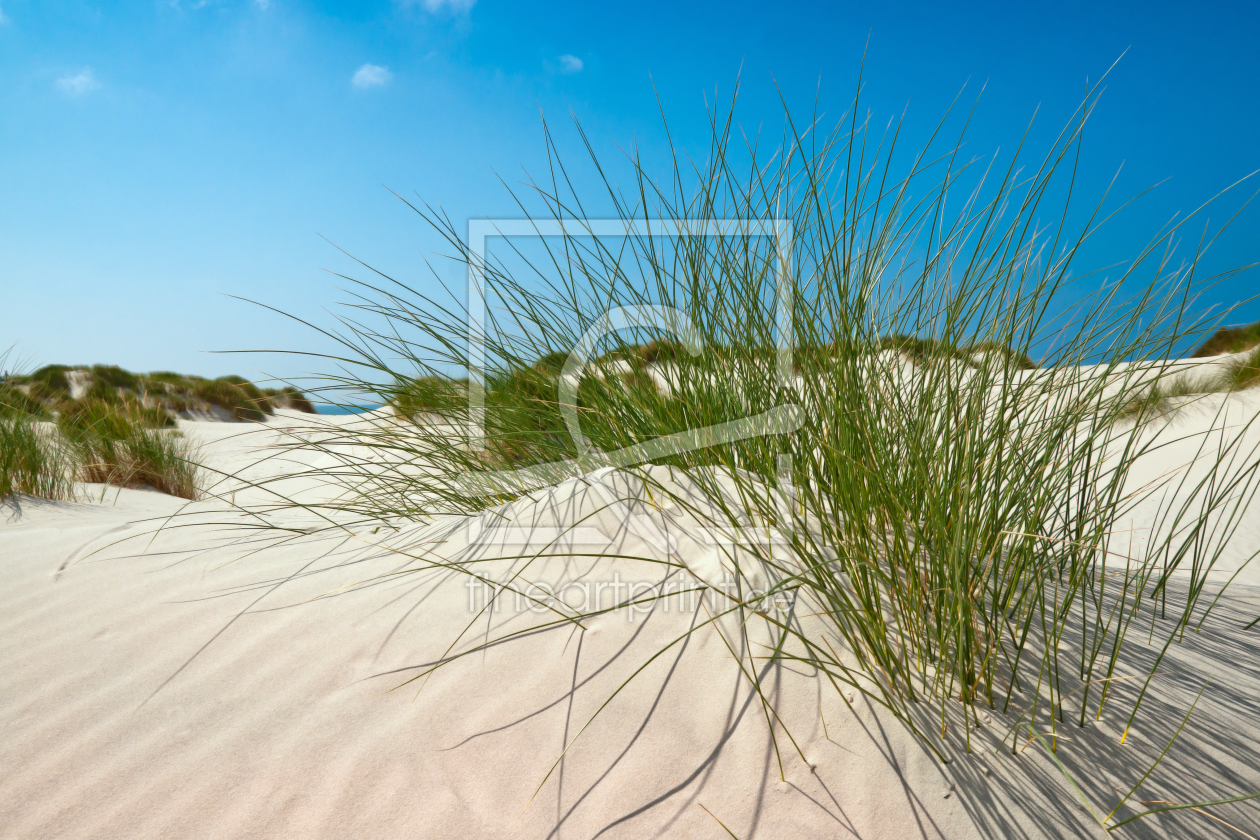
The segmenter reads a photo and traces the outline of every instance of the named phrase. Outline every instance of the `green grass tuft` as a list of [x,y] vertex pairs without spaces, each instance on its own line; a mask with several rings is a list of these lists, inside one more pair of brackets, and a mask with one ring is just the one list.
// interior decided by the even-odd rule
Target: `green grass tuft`
[[132,415],[138,414],[135,405],[147,406],[149,410],[169,413],[173,418],[194,411],[210,411],[215,407],[222,408],[236,421],[263,421],[279,406],[314,413],[314,408],[307,396],[296,388],[262,389],[245,378],[233,375],[211,380],[201,377],[162,371],[146,374],[136,374],[114,365],[94,365],[89,368],[50,364],[27,376],[11,376],[11,387],[21,387],[28,402],[19,397],[0,397],[6,404],[23,405],[38,404],[42,412],[70,403],[69,374],[73,371],[83,371],[91,375],[84,399],[129,406],[125,410]]
[[310,414],[317,413],[315,408],[310,399],[300,390],[292,386],[286,386],[278,390],[267,391],[268,395],[276,408],[292,410]]
[[28,415],[0,416],[0,501],[20,494],[55,500],[67,500],[74,498],[74,489],[66,454],[58,444],[55,436],[49,434]]
[[254,398],[250,392],[233,382],[221,379],[196,381],[192,383],[191,395],[195,400],[224,409],[229,412],[234,420],[262,422],[266,419],[267,413],[262,406],[262,400],[265,400],[259,392],[259,398]]
[[1242,352],[1260,345],[1260,321],[1246,326],[1223,328],[1218,330],[1202,345],[1193,354],[1193,358],[1200,358]]
[[85,482],[108,484],[124,487],[148,487],[185,499],[197,499],[200,493],[196,466],[192,452],[179,434],[154,425],[163,421],[155,414],[142,408],[134,414],[129,414],[126,406],[86,398],[66,406],[58,418],[58,426],[74,458],[78,479]]
[[400,416],[413,420],[426,413],[449,413],[467,405],[467,380],[455,380],[439,376],[429,375],[420,377],[398,379],[395,385],[385,395],[387,401]]
[[0,416],[8,416],[16,414],[42,418],[46,415],[46,409],[41,402],[32,398],[17,386],[5,384],[0,386]]
[[111,388],[129,390],[134,392],[139,390],[141,381],[139,376],[114,365],[93,365],[90,369],[95,383],[102,384]]
[[28,376],[18,378],[14,380],[39,387],[41,395],[45,394],[50,398],[54,398],[69,395],[69,381],[65,373],[72,368],[62,365],[47,365],[37,370]]
[[1260,385],[1260,345],[1243,355],[1230,361],[1222,371],[1207,374],[1185,373],[1161,376],[1152,384],[1136,393],[1127,396],[1116,417],[1117,421],[1126,421],[1140,424],[1148,421],[1173,419],[1184,409],[1206,395],[1243,391]]
[[1231,362],[1225,374],[1225,382],[1229,390],[1237,391],[1244,390],[1260,385],[1260,346],[1257,346],[1244,356]]
[[1196,375],[1191,372],[1159,378],[1148,387],[1127,396],[1116,415],[1116,421],[1125,421],[1139,424],[1153,420],[1174,418],[1197,398],[1229,390],[1228,378],[1215,375]]

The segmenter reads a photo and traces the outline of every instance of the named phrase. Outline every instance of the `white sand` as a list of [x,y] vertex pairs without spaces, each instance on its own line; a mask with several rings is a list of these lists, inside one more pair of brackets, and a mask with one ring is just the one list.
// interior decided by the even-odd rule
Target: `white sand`
[[[676,609],[633,617],[619,613],[518,638],[446,666],[428,679],[391,691],[442,655],[472,618],[466,576],[433,572],[380,579],[373,586],[336,590],[404,567],[406,559],[373,545],[412,546],[438,531],[414,527],[395,534],[300,536],[282,544],[213,501],[185,509],[198,515],[153,536],[153,519],[179,511],[184,503],[158,493],[93,487],[94,501],[70,504],[25,500],[0,518],[0,680],[0,836],[18,838],[544,838],[727,837],[720,821],[738,838],[1103,837],[1041,750],[994,753],[1002,716],[974,734],[970,755],[954,742],[951,764],[940,764],[898,722],[858,701],[851,712],[832,687],[803,669],[777,665],[762,672],[780,717],[777,758],[765,712],[717,632],[703,629],[650,664],[564,752],[595,711],[637,667],[705,614]],[[1189,801],[1260,792],[1260,630],[1239,631],[1260,612],[1260,567],[1244,573],[1205,630],[1168,655],[1161,698],[1123,748],[1114,721],[1082,729],[1068,723],[1066,760],[1100,804],[1118,786],[1132,784],[1168,739],[1206,676],[1215,676],[1189,726],[1138,798]],[[252,463],[295,417],[283,414],[268,427],[206,423],[181,424],[219,470],[234,471]],[[532,579],[556,582],[660,580],[662,567],[643,560],[568,558],[531,568]],[[1183,810],[1120,830],[1127,836],[1240,837],[1206,816]],[[653,514],[633,513],[635,525],[607,517],[592,522],[596,535],[634,556],[655,557]],[[461,648],[544,617],[508,609],[479,621]],[[513,509],[541,538],[565,516],[527,498]],[[1260,506],[1231,542],[1227,560],[1235,565],[1260,546]],[[1260,806],[1245,803],[1211,809],[1211,814],[1260,836]],[[1175,447],[1144,468],[1154,476],[1187,453]],[[463,547],[461,530],[430,550],[455,553]],[[254,466],[254,476],[290,472],[293,463]],[[1182,424],[1206,423],[1208,409],[1189,413]],[[705,578],[703,551],[684,546]],[[503,575],[510,561],[497,561],[486,574]],[[237,504],[263,503],[244,489]],[[295,481],[291,491],[317,493]]]

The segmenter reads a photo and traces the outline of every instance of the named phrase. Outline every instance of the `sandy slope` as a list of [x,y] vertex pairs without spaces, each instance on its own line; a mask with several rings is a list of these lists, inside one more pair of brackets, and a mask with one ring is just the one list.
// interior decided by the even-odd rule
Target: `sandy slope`
[[[761,672],[780,716],[772,743],[766,713],[740,674],[719,622],[653,660],[565,750],[604,701],[653,654],[707,615],[702,609],[615,615],[529,634],[438,670],[430,679],[399,686],[442,655],[474,617],[466,577],[437,572],[381,578],[407,564],[400,552],[460,553],[470,533],[442,525],[373,534],[278,537],[250,530],[247,521],[214,501],[191,506],[154,493],[93,487],[93,500],[73,504],[24,501],[0,519],[0,728],[0,836],[17,838],[280,837],[718,837],[763,838],[1043,837],[1100,836],[1060,775],[1034,747],[1016,757],[992,750],[1003,718],[974,733],[971,754],[952,743],[953,762],[941,765],[898,724],[858,701],[853,710],[814,674],[778,664]],[[1133,782],[1170,736],[1206,676],[1214,677],[1189,727],[1140,798],[1186,801],[1260,791],[1260,632],[1238,629],[1260,612],[1260,578],[1253,568],[1202,632],[1174,650],[1152,719],[1120,748],[1114,721],[1073,731],[1072,769],[1093,766],[1087,788],[1101,802],[1111,788]],[[594,538],[644,560],[562,557],[530,571],[551,582],[660,580],[650,516],[632,527],[614,517],[593,522]],[[205,423],[182,424],[214,467],[229,473],[253,463],[252,476],[283,474],[294,463],[256,462],[291,418],[283,414],[268,427]],[[1121,831],[1134,836],[1241,836],[1202,815],[1181,811]],[[476,620],[457,650],[500,632],[536,626],[544,617],[509,607]],[[559,520],[547,503],[525,499],[513,511],[542,538]],[[1260,808],[1248,802],[1211,811],[1249,834],[1260,834]],[[1260,546],[1259,509],[1230,546],[1232,564]],[[182,509],[187,515],[155,536],[153,522]],[[512,560],[487,566],[487,574],[505,574]],[[241,489],[237,504],[265,502]],[[1172,446],[1162,458],[1194,457]],[[318,492],[295,481],[292,492]]]

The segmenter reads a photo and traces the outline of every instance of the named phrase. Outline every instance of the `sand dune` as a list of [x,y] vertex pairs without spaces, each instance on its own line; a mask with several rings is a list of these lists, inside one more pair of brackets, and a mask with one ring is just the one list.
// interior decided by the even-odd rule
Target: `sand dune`
[[[19,502],[0,520],[0,656],[3,759],[0,763],[0,836],[16,838],[725,837],[807,838],[1026,837],[1103,836],[1045,753],[1033,746],[1016,756],[997,748],[1005,718],[991,713],[967,752],[956,736],[945,743],[952,762],[942,765],[898,722],[857,697],[852,708],[816,673],[760,659],[778,719],[774,723],[737,665],[730,626],[718,621],[652,660],[652,655],[710,616],[704,605],[616,613],[521,635],[407,683],[430,663],[502,633],[537,627],[554,617],[514,605],[477,615],[479,593],[465,575],[436,570],[391,577],[421,551],[449,557],[512,544],[523,554],[544,547],[594,492],[628,493],[615,472],[512,503],[513,529],[449,519],[390,531],[301,533],[302,515],[292,514],[293,532],[257,531],[248,517],[215,500],[188,505],[157,493],[90,486],[82,503]],[[1260,631],[1240,629],[1260,612],[1260,568],[1241,575],[1217,614],[1164,664],[1164,693],[1123,748],[1115,720],[1071,730],[1070,771],[1097,801],[1136,779],[1167,742],[1205,678],[1214,677],[1189,725],[1140,799],[1201,800],[1260,791]],[[671,550],[658,535],[692,539],[670,511],[633,506],[592,520],[584,539],[632,559],[560,554],[530,567],[531,579],[555,585],[709,579],[702,542],[671,549],[689,558],[686,573],[649,561]],[[215,469],[258,477],[288,474],[304,453],[261,460],[298,419],[283,412],[267,425],[180,423]],[[1223,823],[1185,810],[1121,828],[1130,836],[1240,837]],[[1258,509],[1231,542],[1226,576],[1260,545]],[[1244,803],[1210,809],[1213,815],[1252,835],[1260,833],[1260,808]],[[240,507],[267,504],[264,492],[221,485]],[[1146,468],[1150,477],[1192,453],[1174,447]],[[486,577],[500,580],[521,561],[488,562]],[[286,493],[326,493],[310,479],[294,479]],[[1204,423],[1210,409],[1178,422]],[[184,514],[159,531],[155,525],[176,512]]]

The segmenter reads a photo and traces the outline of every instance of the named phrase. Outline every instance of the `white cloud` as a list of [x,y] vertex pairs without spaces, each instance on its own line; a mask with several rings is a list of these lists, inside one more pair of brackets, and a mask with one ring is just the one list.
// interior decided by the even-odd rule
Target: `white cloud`
[[364,64],[357,70],[352,78],[352,84],[357,87],[363,89],[382,86],[388,83],[392,77],[388,68],[371,64]]
[[57,80],[55,84],[57,89],[70,96],[80,96],[95,90],[99,85],[91,68],[86,68],[76,74],[66,76]]
[[10,20],[4,13],[2,8],[0,8],[0,25],[7,24]]
[[269,8],[270,0],[255,0],[256,4],[261,10],[265,11]]
[[578,73],[583,69],[584,63],[579,57],[569,54],[559,56],[559,59],[561,72],[568,74]]
[[426,11],[432,14],[447,12],[454,14],[467,14],[475,5],[478,0],[395,0],[402,6],[422,5]]

